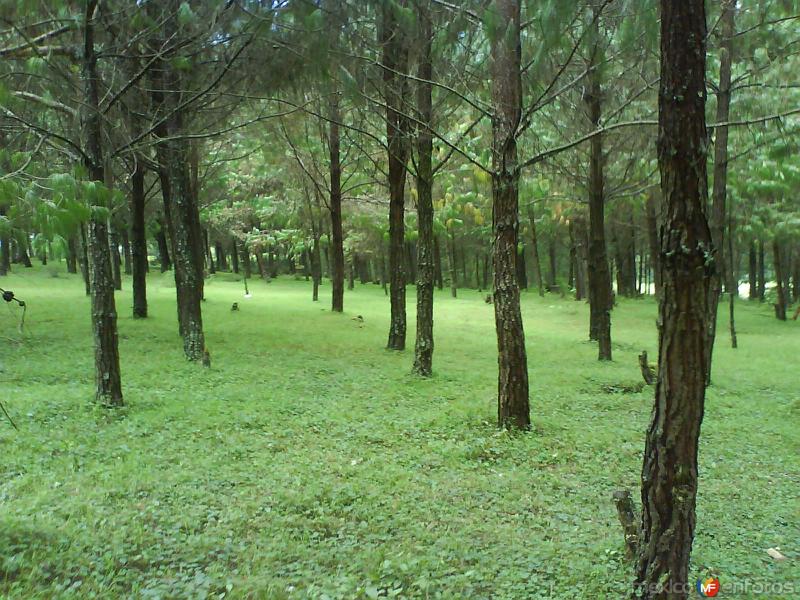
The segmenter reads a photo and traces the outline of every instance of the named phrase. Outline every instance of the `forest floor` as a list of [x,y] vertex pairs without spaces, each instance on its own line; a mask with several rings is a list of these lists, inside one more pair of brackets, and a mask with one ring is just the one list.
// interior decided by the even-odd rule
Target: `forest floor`
[[[268,285],[253,279],[250,300],[230,274],[208,280],[203,313],[213,368],[186,363],[178,336],[172,274],[149,278],[150,319],[137,321],[130,318],[130,281],[118,296],[125,409],[114,411],[92,407],[93,375],[89,303],[79,278],[36,267],[0,280],[28,304],[25,335],[17,334],[18,309],[0,307],[0,391],[19,432],[0,421],[0,598],[377,598],[625,598],[632,580],[611,495],[619,487],[636,491],[653,391],[624,392],[641,380],[636,356],[643,348],[656,357],[656,304],[650,299],[621,300],[613,314],[614,362],[597,363],[595,345],[586,341],[588,310],[583,302],[523,293],[534,428],[529,434],[500,433],[495,426],[496,350],[492,307],[474,290],[452,300],[447,290],[436,295],[434,377],[425,381],[412,376],[414,295],[409,287],[409,349],[402,353],[385,351],[389,308],[380,286],[368,285],[346,292],[344,316],[328,312],[330,286],[323,285],[319,304],[310,301],[310,283],[283,278]],[[697,532],[691,577],[719,576],[723,598],[796,598],[788,586],[800,591],[800,457],[799,322],[776,322],[769,305],[738,304],[739,350],[732,350],[721,318],[701,442]],[[765,550],[777,546],[788,559],[776,562]]]

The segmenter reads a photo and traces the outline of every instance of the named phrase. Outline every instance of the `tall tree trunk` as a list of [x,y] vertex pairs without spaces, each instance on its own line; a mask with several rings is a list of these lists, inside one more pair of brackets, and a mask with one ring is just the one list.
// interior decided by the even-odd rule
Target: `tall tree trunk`
[[432,27],[429,2],[422,2],[417,8],[418,30],[421,51],[419,58],[417,92],[417,108],[418,118],[421,123],[416,142],[417,150],[417,171],[416,176],[418,227],[417,252],[417,311],[415,353],[413,372],[424,377],[432,376],[432,358],[434,347],[433,328],[434,266],[433,203],[432,197],[433,177],[432,157],[433,151],[433,139],[430,127],[432,120],[432,86],[429,82],[433,79],[432,58]]
[[338,97],[334,94],[330,102],[329,143],[329,160],[330,189],[329,208],[331,224],[332,312],[343,312],[344,282],[344,255],[341,206],[341,175],[339,122],[340,118]]
[[[384,3],[380,36],[382,47],[383,78],[387,131],[389,204],[389,265],[390,287],[390,326],[387,348],[393,350],[405,349],[406,325],[404,247],[404,192],[408,151],[408,119],[404,116],[407,81],[404,75],[408,68],[408,49],[407,36],[395,15],[395,8],[389,3]],[[399,6],[406,7],[406,0],[395,0]]]
[[527,213],[531,235],[531,248],[535,271],[536,280],[538,292],[540,297],[544,297],[544,288],[541,262],[538,247],[537,231],[533,203],[528,205]]
[[786,321],[786,314],[787,302],[783,268],[783,261],[781,244],[776,236],[772,241],[773,251],[773,265],[775,274],[776,286],[776,304],[774,305],[776,318],[783,321]]
[[133,318],[146,318],[148,313],[146,285],[147,263],[147,249],[145,215],[145,169],[141,161],[137,161],[132,177],[131,193],[129,207],[131,218],[131,228],[130,233],[131,249],[133,305]]
[[793,298],[795,302],[800,302],[800,245],[795,247],[793,266],[793,272],[792,276],[793,290]]
[[[708,354],[705,362],[709,365],[707,385],[711,383],[711,370],[714,342],[716,335],[717,314],[722,285],[727,273],[724,250],[725,246],[724,236],[726,223],[728,152],[728,126],[717,126],[715,130],[713,182],[711,218],[710,224],[714,250],[713,258],[716,264],[715,274],[712,278],[708,299],[708,341],[706,347]],[[735,9],[736,0],[721,0],[722,13],[721,18],[720,67],[720,77],[717,95],[716,121],[722,123],[729,121],[731,96],[732,43],[735,33]]]
[[516,138],[521,119],[522,101],[521,70],[520,0],[495,0],[494,7],[500,22],[506,24],[506,29],[491,40],[491,64],[493,117],[492,122],[492,191],[494,286],[494,303],[498,350],[498,422],[501,427],[525,429],[530,428],[529,388],[525,340],[516,273],[518,239],[519,173]]
[[[95,400],[103,406],[121,406],[123,402],[119,361],[117,322],[108,231],[106,218],[93,214],[89,222],[88,229],[91,299],[95,362]],[[104,185],[105,179],[104,166],[102,120],[99,109],[99,80],[95,50],[93,19],[98,0],[87,0],[83,23],[84,28],[82,69],[81,76],[84,94],[82,106],[82,135],[85,149],[84,162],[90,177],[96,185]]]
[[751,239],[749,247],[748,258],[749,291],[748,298],[751,301],[758,299],[758,287],[757,264],[757,254],[756,241]]
[[705,213],[708,192],[706,171],[707,137],[705,121],[706,85],[706,21],[704,0],[661,0],[661,73],[660,77],[658,155],[664,206],[660,242],[661,249],[662,293],[659,308],[659,365],[654,408],[646,439],[641,482],[642,521],[634,596],[639,599],[675,600],[689,598],[688,568],[696,521],[695,509],[698,477],[698,443],[703,416],[707,374],[708,315],[707,302],[714,265],[707,260],[713,245]]
[[[151,94],[154,106],[165,111],[167,115],[163,124],[156,128],[156,135],[163,140],[155,147],[160,166],[160,176],[166,224],[169,234],[176,290],[179,332],[183,339],[184,353],[188,360],[199,361],[204,358],[205,342],[203,330],[201,302],[203,295],[203,240],[199,225],[199,214],[190,162],[191,160],[189,143],[180,137],[184,132],[184,112],[177,109],[180,101],[181,77],[177,68],[160,59],[153,70],[154,85]],[[176,35],[179,30],[177,20],[178,0],[169,0],[169,15],[164,22],[164,39]]]
[[[598,360],[612,360],[611,333],[611,312],[613,305],[611,275],[607,257],[605,233],[605,207],[603,137],[599,134],[590,139],[589,189],[589,232],[588,269],[590,312],[590,339],[598,341]],[[593,129],[599,128],[602,114],[602,98],[599,63],[599,41],[596,41],[591,51],[589,83],[583,99],[586,105],[589,119]],[[596,39],[600,36],[597,14],[594,14],[593,26]]]

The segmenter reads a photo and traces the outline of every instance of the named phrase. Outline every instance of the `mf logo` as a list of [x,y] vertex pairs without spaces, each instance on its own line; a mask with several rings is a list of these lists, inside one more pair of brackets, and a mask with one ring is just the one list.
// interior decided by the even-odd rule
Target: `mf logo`
[[703,580],[697,580],[696,587],[698,594],[702,597],[716,597],[720,590],[720,583],[718,578],[712,578],[710,577]]

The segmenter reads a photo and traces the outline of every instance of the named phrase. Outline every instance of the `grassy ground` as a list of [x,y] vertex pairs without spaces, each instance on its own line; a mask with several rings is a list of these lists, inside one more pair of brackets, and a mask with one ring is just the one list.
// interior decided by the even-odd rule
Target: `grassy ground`
[[[636,489],[653,392],[609,393],[603,389],[639,382],[636,354],[645,347],[656,356],[655,305],[649,300],[622,301],[613,314],[615,362],[598,364],[595,347],[586,341],[587,306],[566,299],[523,296],[534,432],[510,435],[495,428],[496,359],[492,309],[473,291],[456,300],[437,294],[435,378],[425,381],[409,375],[413,352],[387,353],[388,301],[378,286],[362,286],[346,294],[346,315],[327,312],[329,287],[322,287],[323,303],[312,303],[306,281],[252,282],[253,299],[242,299],[242,284],[225,275],[208,281],[204,317],[213,366],[210,370],[184,362],[177,333],[172,274],[149,278],[150,320],[131,319],[129,281],[118,296],[125,409],[116,412],[92,408],[92,356],[88,301],[77,278],[36,269],[0,280],[29,303],[26,334],[18,344],[15,310],[0,306],[0,390],[20,432],[0,422],[0,598],[47,598],[624,598],[632,578],[622,555],[622,535],[610,497],[617,487]],[[691,576],[719,575],[725,598],[797,598],[779,587],[798,583],[800,443],[797,358],[800,353],[800,322],[777,323],[766,307],[739,305],[739,350],[731,350],[722,328],[703,430],[697,535]],[[777,545],[789,559],[777,563],[764,552]],[[413,323],[413,295],[409,289],[409,323]]]

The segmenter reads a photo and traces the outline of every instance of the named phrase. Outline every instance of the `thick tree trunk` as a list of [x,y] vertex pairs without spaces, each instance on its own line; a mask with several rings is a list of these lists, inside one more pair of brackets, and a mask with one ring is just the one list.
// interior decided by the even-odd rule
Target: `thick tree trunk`
[[[95,362],[95,400],[103,406],[121,406],[123,402],[119,361],[117,322],[108,231],[106,218],[93,214],[88,225],[90,282]],[[85,150],[84,162],[90,177],[98,185],[105,185],[104,169],[102,120],[99,109],[99,98],[97,66],[94,41],[93,18],[98,0],[87,0],[83,23],[84,28],[82,70],[81,77],[83,85],[82,121]]]
[[642,523],[634,595],[638,599],[676,600],[689,598],[688,568],[696,521],[695,509],[698,475],[698,443],[703,416],[707,374],[708,315],[707,302],[714,263],[707,260],[714,247],[704,211],[707,200],[705,101],[706,97],[706,24],[704,0],[661,0],[661,76],[660,80],[658,153],[664,209],[660,239],[662,283],[663,287],[659,310],[659,365],[654,408],[646,439],[642,475]]
[[781,244],[776,236],[772,241],[773,251],[773,265],[775,274],[776,286],[776,302],[774,306],[776,318],[785,322],[786,318],[787,301],[785,284],[784,279],[782,249]]
[[800,246],[796,246],[794,254],[792,280],[793,298],[795,302],[800,302]]
[[[166,223],[171,244],[171,253],[176,289],[179,332],[183,339],[184,353],[188,360],[199,361],[203,359],[206,348],[203,330],[201,302],[203,295],[203,240],[199,222],[199,212],[196,199],[196,187],[193,177],[189,143],[178,136],[184,133],[183,111],[176,110],[179,101],[178,94],[181,89],[181,77],[177,69],[163,61],[158,61],[153,73],[154,85],[151,93],[154,106],[167,112],[167,119],[156,129],[156,135],[164,140],[155,147],[160,166],[160,176]],[[178,32],[177,14],[178,0],[169,0],[170,15],[164,23],[164,38],[170,37]]]
[[529,387],[525,341],[516,271],[518,238],[519,176],[516,138],[521,118],[522,99],[521,70],[520,0],[495,0],[495,9],[501,22],[507,24],[505,32],[491,40],[491,62],[493,118],[492,165],[494,296],[495,319],[498,345],[498,422],[501,427],[525,429],[530,428]]
[[[598,360],[612,360],[611,333],[611,312],[613,305],[611,275],[606,252],[605,225],[605,209],[603,139],[602,135],[596,135],[590,139],[589,222],[588,273],[590,310],[590,339],[598,341]],[[599,59],[599,48],[596,43],[592,51],[590,64],[592,68],[589,84],[584,96],[590,122],[593,129],[599,128],[602,112],[600,75],[597,66]],[[598,27],[596,18],[593,26]]]
[[432,376],[432,357],[434,349],[433,327],[434,269],[433,202],[432,196],[433,178],[432,156],[433,152],[433,137],[429,127],[432,121],[432,84],[428,83],[433,79],[432,58],[432,26],[428,2],[423,2],[418,7],[418,30],[421,52],[419,58],[417,92],[417,108],[418,118],[421,123],[416,142],[417,148],[417,172],[416,176],[418,227],[417,252],[417,311],[415,353],[413,372],[424,377]]
[[[406,327],[405,285],[406,277],[404,264],[404,194],[408,148],[407,136],[409,127],[408,118],[404,116],[407,87],[407,79],[401,74],[406,72],[408,67],[408,49],[407,36],[395,15],[395,9],[387,2],[383,7],[381,34],[384,93],[386,113],[388,159],[389,213],[389,266],[390,288],[390,325],[387,348],[393,350],[405,349]],[[396,0],[398,5],[405,8],[407,0]]]
[[541,262],[538,247],[538,241],[536,223],[533,203],[528,205],[527,213],[531,236],[531,249],[535,272],[537,288],[540,297],[544,297],[545,292],[544,287]]
[[133,318],[146,318],[148,313],[146,285],[147,263],[147,248],[145,218],[145,170],[141,161],[137,161],[136,167],[132,175],[132,183],[129,207],[131,218],[131,228],[130,233],[131,249],[133,305]]

